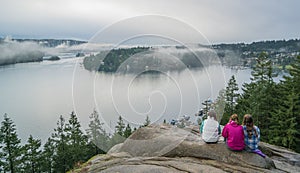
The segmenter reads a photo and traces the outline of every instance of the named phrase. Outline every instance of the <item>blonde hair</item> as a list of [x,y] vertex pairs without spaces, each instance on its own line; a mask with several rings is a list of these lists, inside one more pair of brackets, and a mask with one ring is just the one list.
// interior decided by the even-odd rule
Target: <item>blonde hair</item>
[[238,122],[238,115],[236,114],[232,114],[230,118],[230,121],[234,121]]

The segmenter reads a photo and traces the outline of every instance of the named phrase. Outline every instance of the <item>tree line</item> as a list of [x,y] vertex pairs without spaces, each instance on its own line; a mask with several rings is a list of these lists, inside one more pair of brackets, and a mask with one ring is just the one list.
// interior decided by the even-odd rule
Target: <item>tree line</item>
[[[105,124],[100,121],[98,112],[94,110],[89,117],[90,121],[88,127],[85,131],[85,133],[81,130],[81,126],[75,113],[71,112],[68,121],[61,115],[56,123],[56,127],[51,135],[42,147],[41,139],[37,139],[30,135],[27,141],[24,145],[21,145],[21,141],[18,135],[16,126],[10,117],[5,113],[4,118],[1,123],[0,136],[0,172],[9,172],[13,173],[26,172],[36,173],[45,172],[51,173],[53,172],[64,173],[79,166],[93,156],[99,154],[104,154],[113,146],[124,141],[137,128],[132,128],[128,123],[127,126],[120,115],[118,119],[114,134],[107,133],[103,126]],[[148,115],[143,126],[146,126],[150,124],[150,120]]]
[[278,76],[274,72],[272,66],[272,61],[268,58],[268,54],[263,51],[256,60],[256,64],[252,70],[250,83],[244,83],[242,86],[242,93],[239,93],[239,89],[234,76],[231,77],[225,90],[220,92],[219,98],[224,98],[225,102],[225,107],[224,114],[221,120],[221,124],[226,124],[233,113],[237,113],[240,117],[241,121],[244,114],[252,114],[256,124],[261,130],[261,140],[268,143],[288,148],[300,153],[300,150],[300,104],[300,56],[295,57],[295,60],[288,72],[288,73],[283,76],[283,79],[278,82],[274,82],[274,77]]

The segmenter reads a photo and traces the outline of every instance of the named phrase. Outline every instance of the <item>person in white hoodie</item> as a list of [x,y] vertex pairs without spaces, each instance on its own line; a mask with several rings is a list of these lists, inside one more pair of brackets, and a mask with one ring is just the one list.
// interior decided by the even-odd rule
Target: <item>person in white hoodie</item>
[[218,120],[217,122],[216,113],[214,110],[210,110],[208,114],[208,118],[203,121],[202,122],[200,128],[200,133],[202,134],[202,138],[205,142],[209,144],[212,143],[217,143],[219,139],[219,137],[221,133],[221,129]]

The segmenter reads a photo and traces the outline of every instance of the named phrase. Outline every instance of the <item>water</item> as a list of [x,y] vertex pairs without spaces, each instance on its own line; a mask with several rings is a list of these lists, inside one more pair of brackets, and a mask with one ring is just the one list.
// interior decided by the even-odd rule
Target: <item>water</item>
[[87,128],[90,113],[95,109],[99,112],[107,130],[113,133],[117,118],[120,114],[126,121],[126,123],[130,123],[134,126],[139,126],[149,116],[152,122],[160,123],[165,119],[168,121],[179,116],[188,115],[192,116],[192,121],[195,119],[194,114],[202,107],[201,103],[205,100],[209,98],[215,99],[218,95],[219,90],[225,87],[227,82],[233,74],[235,75],[240,87],[242,83],[251,81],[249,80],[251,69],[241,70],[233,70],[220,66],[212,66],[204,69],[192,70],[186,70],[182,72],[175,72],[158,75],[148,74],[132,75],[128,74],[124,75],[119,75],[89,72],[82,67],[82,58],[69,58],[58,61],[47,61],[36,63],[26,63],[0,67],[0,115],[8,114],[12,119],[16,125],[19,136],[24,143],[30,134],[44,141],[50,136],[60,115],[63,115],[67,120],[69,117],[69,113],[74,110],[77,114],[83,130]]

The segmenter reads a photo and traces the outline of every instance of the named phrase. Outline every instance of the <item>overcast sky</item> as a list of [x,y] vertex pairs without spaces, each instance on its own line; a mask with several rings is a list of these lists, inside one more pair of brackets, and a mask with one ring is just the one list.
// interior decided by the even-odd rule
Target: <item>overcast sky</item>
[[[104,30],[114,30],[110,28],[112,25],[115,30],[111,37],[138,30],[146,29],[146,34],[151,34],[151,29],[157,30],[162,26],[162,36],[168,30],[174,34],[185,35],[189,29],[180,29],[179,25],[185,25],[195,30],[212,43],[249,42],[265,40],[300,38],[300,14],[299,10],[300,4],[300,0],[194,0],[106,0],[108,1],[100,0],[0,0],[0,36],[4,36],[9,35],[13,37],[24,38],[71,38],[87,40],[91,39],[96,34]],[[157,15],[153,18],[151,18],[164,23],[159,23],[151,22],[150,18],[141,19],[146,15]],[[139,23],[139,28],[129,27],[125,24],[135,26]],[[163,16],[161,21],[157,20],[157,16]],[[168,25],[166,21],[169,18],[171,21]],[[135,21],[131,18],[139,18]],[[136,32],[140,35],[144,32]],[[116,24],[124,22],[121,25]],[[158,34],[155,30],[154,34]]]

